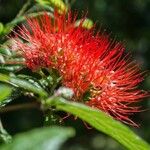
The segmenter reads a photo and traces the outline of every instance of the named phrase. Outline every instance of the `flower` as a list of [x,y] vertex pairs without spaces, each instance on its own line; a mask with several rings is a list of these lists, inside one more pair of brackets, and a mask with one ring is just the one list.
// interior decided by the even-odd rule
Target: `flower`
[[[59,13],[54,13],[54,17],[50,16],[46,14],[38,19],[32,19],[28,20],[28,25],[30,29],[24,26],[20,31],[21,32],[14,34],[16,35],[14,39],[18,49],[22,54],[25,59],[27,67],[35,71],[40,68],[56,69],[59,73],[62,78],[62,85],[67,87],[73,89],[75,94],[72,100],[84,103],[92,107],[97,108],[103,111],[117,119],[125,123],[137,126],[129,117],[132,114],[139,111],[139,107],[137,107],[133,104],[147,96],[147,92],[138,89],[137,87],[139,83],[143,80],[143,73],[140,72],[138,65],[134,62],[130,60],[129,54],[126,54],[124,46],[120,43],[111,41],[108,36],[102,33],[94,34],[94,28],[89,30],[82,28],[82,20],[79,27],[75,27],[76,14],[74,17],[72,13],[68,13],[68,16],[62,15],[57,14]],[[18,39],[21,38],[22,40]]]

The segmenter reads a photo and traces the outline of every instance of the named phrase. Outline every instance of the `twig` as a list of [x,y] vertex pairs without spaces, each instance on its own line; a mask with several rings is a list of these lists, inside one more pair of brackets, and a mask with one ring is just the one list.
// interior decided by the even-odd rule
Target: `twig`
[[17,110],[21,109],[32,108],[39,108],[39,104],[35,103],[28,103],[24,104],[18,104],[11,106],[7,106],[1,109],[0,108],[0,113],[3,113]]
[[23,15],[29,5],[30,5],[31,1],[32,0],[27,0],[27,1],[23,6],[19,12],[16,16],[15,18],[17,18]]

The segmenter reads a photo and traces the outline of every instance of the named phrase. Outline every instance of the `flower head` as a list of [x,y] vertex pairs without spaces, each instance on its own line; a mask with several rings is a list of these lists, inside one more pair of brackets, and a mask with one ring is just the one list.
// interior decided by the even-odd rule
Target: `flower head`
[[73,89],[75,94],[72,100],[81,102],[85,103],[90,106],[102,110],[108,114],[111,115],[117,119],[129,124],[136,125],[129,117],[132,113],[140,111],[138,107],[133,106],[134,104],[147,95],[147,93],[141,90],[137,89],[138,84],[143,80],[143,76],[140,72],[137,64],[130,60],[129,55],[124,53],[125,49],[121,43],[112,42],[107,35],[99,33],[95,35],[93,29],[89,30],[83,29],[81,24],[78,28],[74,26],[76,18],[75,16],[74,18],[70,12],[67,17],[63,15],[54,14],[54,17],[51,17],[46,14],[39,19],[32,19],[28,20],[29,29],[25,26],[15,35],[25,41],[15,40],[18,50],[22,52],[22,54],[25,59],[27,67],[33,70],[44,67],[47,68],[53,68],[57,70],[62,78],[62,85]]

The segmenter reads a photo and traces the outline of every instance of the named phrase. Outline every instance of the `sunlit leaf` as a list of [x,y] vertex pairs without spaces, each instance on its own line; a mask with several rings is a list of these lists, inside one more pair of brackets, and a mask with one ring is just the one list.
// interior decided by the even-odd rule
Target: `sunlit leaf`
[[13,89],[8,86],[1,84],[0,85],[0,103],[8,97],[10,96],[12,90]]
[[62,13],[67,11],[67,7],[63,1],[61,0],[36,0],[39,4],[44,5],[50,5],[54,7],[54,8],[58,8],[59,12]]
[[4,27],[2,23],[0,21],[0,34],[2,34]]
[[86,19],[82,19],[78,20],[75,22],[75,26],[77,26],[81,25],[83,28],[90,29],[92,28],[94,24],[93,21],[87,18]]
[[118,121],[115,120],[111,117],[107,115],[103,112],[99,110],[93,109],[85,105],[78,103],[75,102],[71,102],[59,97],[54,97],[47,100],[46,100],[45,104],[48,108],[50,106],[54,106],[57,108],[55,109],[61,110],[74,115],[80,118],[85,121],[90,125],[100,131],[114,138],[128,149],[131,150],[150,150],[150,146],[143,140],[131,130],[129,128]]

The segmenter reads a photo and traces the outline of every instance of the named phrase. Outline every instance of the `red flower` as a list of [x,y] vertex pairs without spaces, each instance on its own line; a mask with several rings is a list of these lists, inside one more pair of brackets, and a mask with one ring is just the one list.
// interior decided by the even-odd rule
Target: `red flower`
[[128,124],[136,125],[133,121],[129,119],[129,115],[139,111],[139,108],[131,105],[148,95],[143,91],[137,89],[138,84],[143,80],[142,73],[139,72],[138,65],[133,62],[129,60],[129,55],[124,53],[124,48],[121,43],[116,43],[111,41],[108,36],[99,33],[96,35],[94,35],[93,30],[89,30],[83,29],[80,24],[79,27],[75,27],[74,24],[77,17],[72,17],[69,12],[67,19],[65,16],[61,16],[55,13],[54,18],[49,16],[46,14],[38,20],[39,19],[34,19],[28,20],[28,24],[31,30],[24,26],[16,36],[21,38],[26,41],[24,43],[20,40],[15,40],[17,47],[22,53],[26,61],[26,64],[30,69],[35,70],[42,67],[51,68],[57,69],[59,73],[62,78],[62,83],[63,85],[73,89],[75,94],[73,100],[85,103],[90,106],[97,108]]

